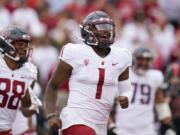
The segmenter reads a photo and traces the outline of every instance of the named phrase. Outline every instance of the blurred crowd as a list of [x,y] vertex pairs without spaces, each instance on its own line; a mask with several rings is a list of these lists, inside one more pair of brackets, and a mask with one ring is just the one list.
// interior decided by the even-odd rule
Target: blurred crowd
[[[164,71],[168,64],[174,62],[180,62],[180,0],[0,0],[0,30],[6,26],[14,24],[26,28],[32,36],[33,53],[32,58],[33,61],[37,66],[39,70],[40,83],[43,91],[58,59],[60,50],[63,45],[69,42],[76,43],[80,43],[82,42],[79,25],[82,23],[82,19],[89,13],[96,10],[106,11],[112,17],[115,22],[116,28],[116,40],[115,45],[121,47],[127,48],[131,50],[140,45],[149,46],[154,52],[155,59],[153,63],[154,68]],[[66,90],[67,88],[67,83],[62,86]],[[66,98],[65,94],[64,98]]]
[[163,71],[168,63],[180,60],[180,54],[178,53],[180,50],[180,30],[179,26],[180,20],[180,0],[106,0],[0,0],[0,30],[4,27],[11,24],[19,25],[27,29],[33,37],[32,44],[34,48],[33,56],[32,58],[39,68],[40,72],[40,76],[43,82],[46,83],[50,72],[54,66],[54,64],[58,57],[60,48],[65,44],[69,42],[77,43],[82,42],[80,35],[79,26],[82,22],[83,17],[94,10],[101,10],[109,13],[115,22],[116,26],[116,41],[115,45],[127,48],[131,50],[138,45],[144,45],[148,46],[154,50],[155,56],[154,67]]

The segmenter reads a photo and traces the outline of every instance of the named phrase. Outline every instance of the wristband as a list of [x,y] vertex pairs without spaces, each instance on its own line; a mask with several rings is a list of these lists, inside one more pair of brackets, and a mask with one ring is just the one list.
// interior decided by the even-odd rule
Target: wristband
[[47,120],[48,120],[53,117],[56,116],[57,117],[59,116],[55,113],[51,113],[47,115]]

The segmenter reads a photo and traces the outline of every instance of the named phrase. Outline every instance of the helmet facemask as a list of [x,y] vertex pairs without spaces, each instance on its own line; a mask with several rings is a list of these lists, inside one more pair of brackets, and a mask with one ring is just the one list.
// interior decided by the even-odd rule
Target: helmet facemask
[[22,64],[26,62],[31,54],[32,50],[32,49],[29,44],[31,39],[30,35],[21,28],[16,26],[9,26],[0,32],[0,49],[1,53],[13,60],[17,62]]
[[134,61],[134,68],[136,72],[140,75],[144,75],[146,71],[152,67],[152,58],[138,57],[136,57]]
[[19,40],[21,41],[14,41],[16,42],[12,43],[15,51],[14,52],[12,55],[14,59],[13,60],[17,61],[19,63],[24,63],[28,61],[28,59],[32,53],[32,48],[30,46],[29,41],[23,40]]
[[102,49],[109,47],[112,43],[113,45],[115,34],[114,26],[113,22],[107,21],[102,21],[104,22],[98,21],[90,24],[86,24],[84,27],[84,29],[88,34],[88,41],[87,39],[86,44],[91,45],[93,45],[98,47]]
[[146,71],[152,67],[153,55],[153,54],[150,49],[149,49],[145,47],[140,47],[136,49],[133,54],[133,66],[136,73],[140,75],[144,75],[146,72]]
[[102,49],[106,49],[107,48],[112,44],[114,43],[115,33],[115,25],[110,16],[106,13],[102,11],[95,11],[87,15],[83,21],[83,24],[79,27],[81,27],[81,35],[85,44],[92,46],[96,46]]

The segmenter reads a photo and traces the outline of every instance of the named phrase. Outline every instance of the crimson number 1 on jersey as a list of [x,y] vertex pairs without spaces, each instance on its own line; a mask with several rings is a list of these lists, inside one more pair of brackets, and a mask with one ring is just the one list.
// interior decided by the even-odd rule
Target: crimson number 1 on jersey
[[98,68],[99,74],[99,80],[97,86],[96,93],[96,97],[94,98],[98,99],[101,99],[102,91],[102,87],[104,83],[105,75],[105,69],[101,68]]

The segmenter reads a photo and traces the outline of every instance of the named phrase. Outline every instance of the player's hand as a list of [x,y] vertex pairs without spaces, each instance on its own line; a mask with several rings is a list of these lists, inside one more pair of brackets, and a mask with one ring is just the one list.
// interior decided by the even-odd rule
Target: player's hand
[[37,114],[38,112],[39,114],[39,107],[43,106],[42,105],[42,103],[40,99],[36,96],[31,87],[30,86],[27,90],[29,93],[31,101],[31,106],[28,108],[31,110],[35,110]]
[[128,107],[129,103],[129,101],[127,97],[125,96],[118,96],[117,100],[118,100],[122,109],[124,109]]
[[62,123],[61,118],[60,120],[57,116],[53,116],[55,117],[50,117],[52,118],[48,119],[48,124],[50,128],[50,129],[55,130],[57,130],[61,128],[62,127]]

